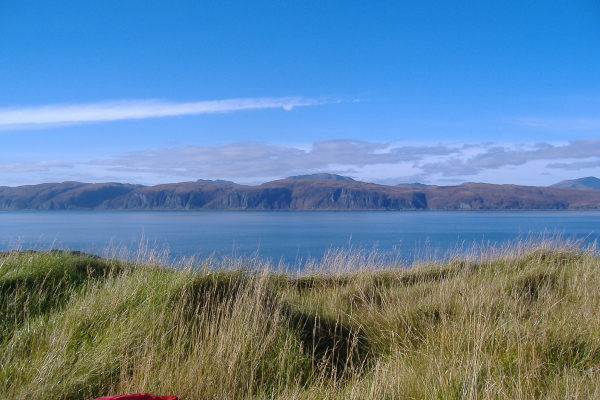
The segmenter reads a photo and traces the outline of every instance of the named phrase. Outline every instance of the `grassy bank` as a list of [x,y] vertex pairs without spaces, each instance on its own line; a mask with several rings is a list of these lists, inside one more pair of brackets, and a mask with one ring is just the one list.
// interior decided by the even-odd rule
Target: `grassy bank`
[[[596,255],[567,248],[539,249],[526,252],[505,253],[477,261],[460,261],[402,269],[375,265],[352,254],[340,254],[329,260],[328,271],[295,276],[263,270],[255,259],[251,268],[238,260],[233,268],[223,269],[208,259],[203,266],[176,271],[144,262],[130,263],[65,252],[17,252],[0,254],[0,390],[4,399],[85,399],[108,394],[139,392],[176,395],[183,399],[392,399],[397,398],[438,399],[529,399],[600,398],[600,259]],[[365,261],[366,269],[345,268]]]

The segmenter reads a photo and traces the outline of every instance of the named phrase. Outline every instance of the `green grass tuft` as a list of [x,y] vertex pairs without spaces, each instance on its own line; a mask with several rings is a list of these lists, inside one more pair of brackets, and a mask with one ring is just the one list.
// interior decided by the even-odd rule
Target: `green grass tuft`
[[172,269],[146,262],[124,262],[73,252],[0,252],[0,389],[4,399],[81,400],[109,394],[143,392],[178,395],[181,399],[487,399],[577,399],[600,398],[600,258],[593,251],[541,247],[537,249],[421,266],[408,269],[382,263],[376,255],[331,254],[324,269],[316,267],[301,277],[270,271],[257,260],[235,264],[252,268],[234,268],[206,259],[200,267]]

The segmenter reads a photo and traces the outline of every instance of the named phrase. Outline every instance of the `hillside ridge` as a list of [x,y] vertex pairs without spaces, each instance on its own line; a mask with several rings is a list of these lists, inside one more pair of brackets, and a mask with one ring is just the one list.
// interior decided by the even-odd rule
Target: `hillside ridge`
[[235,184],[231,182],[199,180],[195,182],[168,183],[151,186],[117,183],[89,183],[75,182],[49,183],[12,187],[0,186],[0,210],[67,210],[71,209],[92,210],[418,210],[600,210],[600,191],[574,188],[526,186],[501,184],[467,183],[456,186],[442,186],[413,184],[392,186],[363,182],[335,175],[325,174],[322,180],[318,175],[293,177],[268,182],[255,186]]

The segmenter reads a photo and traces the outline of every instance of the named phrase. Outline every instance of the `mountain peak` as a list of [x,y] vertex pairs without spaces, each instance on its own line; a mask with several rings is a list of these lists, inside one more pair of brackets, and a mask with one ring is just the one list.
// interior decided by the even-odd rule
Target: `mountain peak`
[[551,187],[561,188],[582,189],[587,189],[600,190],[600,179],[591,176],[589,177],[585,177],[577,179],[569,180],[565,180],[552,185]]
[[287,177],[286,179],[293,180],[327,180],[348,181],[355,181],[352,178],[344,176],[334,174],[326,173],[315,173],[317,174],[300,175]]
[[235,182],[231,181],[218,179],[214,180],[201,179],[197,179],[196,182],[201,183],[213,183],[231,185],[237,185]]
[[432,185],[423,184],[418,182],[414,182],[412,183],[402,183],[395,185],[398,187],[421,188],[426,188],[432,186]]

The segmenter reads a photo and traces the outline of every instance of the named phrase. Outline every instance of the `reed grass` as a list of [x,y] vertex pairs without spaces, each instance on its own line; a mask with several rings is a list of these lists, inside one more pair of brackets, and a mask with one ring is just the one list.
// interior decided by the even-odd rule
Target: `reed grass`
[[257,260],[194,260],[179,268],[167,268],[155,259],[140,257],[127,261],[62,251],[19,251],[0,254],[0,390],[4,399],[81,400],[111,394],[141,392],[178,395],[181,399],[581,399],[600,398],[600,258],[594,249],[583,250],[570,244],[539,243],[500,249],[480,249],[475,253],[442,263],[433,262],[409,268],[396,265],[373,253],[338,252],[298,274],[274,271],[271,264]]

